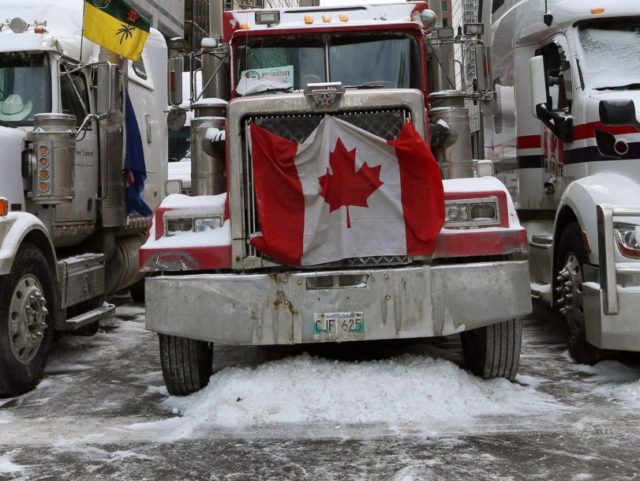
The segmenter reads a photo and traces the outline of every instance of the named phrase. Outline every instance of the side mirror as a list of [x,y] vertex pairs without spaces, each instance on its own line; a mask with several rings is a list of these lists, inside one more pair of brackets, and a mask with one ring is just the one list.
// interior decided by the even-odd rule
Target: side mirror
[[475,48],[476,50],[475,54],[476,58],[476,71],[478,76],[477,81],[477,87],[480,92],[490,91],[491,87],[489,80],[489,76],[491,71],[489,50],[486,46],[478,44]]
[[534,117],[538,118],[537,106],[541,104],[546,104],[547,100],[546,86],[546,82],[544,68],[544,61],[542,56],[535,56],[529,60],[530,76],[530,97],[532,113]]
[[183,88],[182,84],[183,68],[184,66],[182,57],[178,56],[172,56],[169,60],[169,103],[173,106],[179,106],[183,101]]
[[599,104],[599,113],[601,122],[606,125],[638,125],[635,107],[633,100],[602,100]]
[[97,80],[97,88],[96,109],[98,114],[110,114],[116,112],[120,112],[119,85],[118,81],[119,69],[116,64],[108,63],[101,63],[96,66]]

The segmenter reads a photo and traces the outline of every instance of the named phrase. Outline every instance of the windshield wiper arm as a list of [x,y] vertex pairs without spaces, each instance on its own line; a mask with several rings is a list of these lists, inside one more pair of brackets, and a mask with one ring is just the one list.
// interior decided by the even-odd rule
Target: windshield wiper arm
[[599,91],[606,90],[636,90],[640,89],[640,82],[635,82],[637,83],[631,83],[626,85],[601,87],[594,89]]
[[343,87],[345,88],[358,89],[371,89],[382,88],[389,87],[383,84],[366,83],[366,84],[347,85]]

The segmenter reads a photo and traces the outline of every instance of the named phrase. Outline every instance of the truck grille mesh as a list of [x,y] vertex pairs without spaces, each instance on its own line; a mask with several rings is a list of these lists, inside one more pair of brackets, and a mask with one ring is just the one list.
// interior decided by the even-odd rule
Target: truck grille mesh
[[[399,135],[405,122],[411,120],[410,110],[402,109],[343,112],[331,114],[335,117],[350,123],[386,140],[393,140]],[[248,131],[248,127],[251,123],[255,123],[275,134],[294,142],[301,143],[317,128],[326,114],[321,113],[311,114],[252,116],[244,120],[244,136]],[[244,230],[246,236],[244,257],[261,257],[260,253],[248,243],[248,239],[260,230],[260,224],[256,207],[255,193],[253,187],[253,173],[249,143],[245,139],[244,143],[243,176],[243,194]],[[325,267],[333,267],[378,266],[408,264],[411,260],[406,256],[380,256],[376,257],[346,259],[338,263],[332,263]]]

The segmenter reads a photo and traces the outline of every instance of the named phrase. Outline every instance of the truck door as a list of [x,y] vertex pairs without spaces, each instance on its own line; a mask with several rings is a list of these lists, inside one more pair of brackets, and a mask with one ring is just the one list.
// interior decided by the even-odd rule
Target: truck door
[[[98,186],[98,164],[97,139],[95,121],[91,120],[85,127],[85,131],[81,132],[76,143],[75,160],[75,181],[74,186],[75,198],[71,204],[56,206],[56,222],[66,223],[93,222],[96,218],[96,202]],[[75,64],[61,62],[59,79],[60,93],[60,108],[62,113],[76,115],[76,127],[79,128],[85,118],[91,111],[87,78],[83,70],[78,70]]]
[[[537,55],[542,55],[544,60],[545,80],[547,99],[547,106],[553,113],[565,118],[570,118],[573,98],[571,66],[567,54],[568,50],[566,38],[562,35],[558,35],[536,52]],[[542,144],[543,149],[545,176],[545,188],[547,194],[554,195],[558,201],[563,189],[565,159],[564,152],[567,139],[563,140],[562,136],[545,124],[543,130]]]

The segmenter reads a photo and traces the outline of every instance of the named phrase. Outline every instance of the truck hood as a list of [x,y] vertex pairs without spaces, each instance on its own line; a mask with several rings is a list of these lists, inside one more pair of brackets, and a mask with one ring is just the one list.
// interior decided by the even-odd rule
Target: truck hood
[[22,129],[8,128],[0,126],[0,165],[2,168],[2,175],[0,175],[0,196],[8,199],[11,204],[20,204],[23,210],[25,205],[24,194],[23,181],[21,173],[21,156],[22,148],[26,134]]

